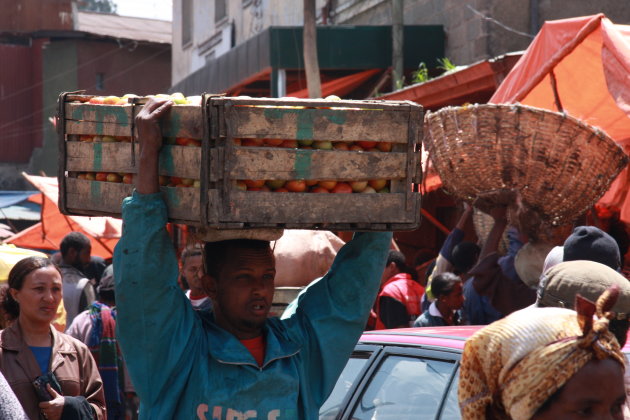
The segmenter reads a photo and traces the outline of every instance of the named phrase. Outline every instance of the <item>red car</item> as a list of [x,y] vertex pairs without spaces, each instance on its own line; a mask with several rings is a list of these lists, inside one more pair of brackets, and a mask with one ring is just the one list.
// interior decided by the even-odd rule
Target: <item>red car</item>
[[[414,328],[365,332],[361,338],[330,396],[320,410],[320,420],[347,419],[357,420],[394,419],[461,419],[457,398],[459,363],[466,339],[482,327],[477,326]],[[626,354],[630,354],[630,340],[623,349]]]

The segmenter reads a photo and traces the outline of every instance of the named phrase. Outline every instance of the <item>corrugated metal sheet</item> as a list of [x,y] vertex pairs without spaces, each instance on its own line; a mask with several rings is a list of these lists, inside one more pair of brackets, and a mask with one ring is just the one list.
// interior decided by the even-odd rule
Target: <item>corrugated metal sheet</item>
[[37,112],[33,97],[33,89],[37,88],[33,82],[33,66],[32,51],[31,47],[0,44],[0,162],[24,163],[29,161],[34,144],[34,139],[41,136],[41,125],[36,120]]
[[159,43],[171,44],[172,40],[172,23],[169,21],[141,18],[121,16],[110,14],[87,12],[77,12],[75,30],[103,36],[140,41],[145,41]]

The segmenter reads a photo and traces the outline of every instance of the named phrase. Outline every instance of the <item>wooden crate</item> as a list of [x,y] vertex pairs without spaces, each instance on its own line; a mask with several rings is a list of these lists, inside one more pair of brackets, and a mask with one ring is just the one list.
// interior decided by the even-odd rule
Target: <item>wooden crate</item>
[[[416,229],[420,220],[420,196],[417,186],[421,183],[420,156],[419,151],[422,126],[422,108],[410,102],[376,101],[344,101],[232,98],[205,95],[200,106],[175,105],[162,125],[163,136],[202,139],[201,147],[165,145],[160,155],[160,174],[171,177],[200,179],[200,188],[161,187],[167,202],[170,221],[192,225],[228,229],[251,228],[290,228],[344,230],[393,230]],[[66,214],[119,216],[121,200],[130,194],[133,187],[127,184],[78,179],[75,175],[86,172],[136,173],[138,146],[135,142],[105,143],[86,143],[77,141],[75,136],[88,134],[135,137],[134,118],[142,107],[142,103],[119,106],[85,104],[86,97],[62,95],[59,102],[60,170],[60,209]],[[239,180],[291,180],[295,179],[352,181],[379,179],[391,180],[390,193],[368,194],[329,194],[241,191],[235,183]],[[393,143],[392,152],[374,152],[238,146],[233,139],[328,140],[334,142],[369,141]]]
[[[320,228],[334,230],[404,230],[417,228],[420,221],[420,197],[417,186],[421,183],[420,146],[423,113],[422,107],[410,102],[378,101],[339,101],[287,99],[263,99],[215,97],[204,101],[209,119],[210,141],[203,144],[203,168],[202,179],[208,179],[208,193],[203,204],[208,210],[204,224],[228,228]],[[240,191],[235,186],[236,180],[283,180],[301,179],[351,181],[375,179],[391,179],[390,193],[374,194],[326,194]],[[394,143],[391,152],[320,150],[268,147],[242,147],[235,144],[234,139],[269,138],[276,139],[330,141],[334,142],[369,141]]]
[[[138,145],[135,140],[134,116],[142,109],[143,103],[123,105],[94,105],[87,102],[92,96],[61,94],[58,105],[59,163],[59,209],[65,214],[120,217],[122,200],[133,192],[133,185],[121,183],[79,179],[75,175],[88,172],[137,174]],[[160,175],[200,180],[201,156],[201,147],[170,145],[164,145],[160,154]],[[164,187],[162,189],[167,204],[170,218],[174,222],[198,225],[201,219],[200,188]],[[176,105],[162,124],[162,130],[165,137],[191,138],[201,140],[204,132],[204,120],[201,106]],[[76,141],[76,137],[83,135],[128,137],[132,142],[88,142]]]

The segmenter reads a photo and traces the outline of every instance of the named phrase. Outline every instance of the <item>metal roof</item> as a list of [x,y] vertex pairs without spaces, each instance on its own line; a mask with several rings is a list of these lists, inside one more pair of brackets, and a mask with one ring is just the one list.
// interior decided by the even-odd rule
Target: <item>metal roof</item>
[[172,44],[172,23],[169,21],[123,16],[112,14],[89,12],[77,12],[75,24],[75,30],[101,36],[166,44]]

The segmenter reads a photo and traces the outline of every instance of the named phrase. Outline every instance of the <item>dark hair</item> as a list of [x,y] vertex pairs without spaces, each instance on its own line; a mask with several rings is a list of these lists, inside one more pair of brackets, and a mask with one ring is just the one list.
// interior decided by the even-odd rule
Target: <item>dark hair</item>
[[48,258],[40,257],[29,257],[18,261],[11,270],[8,277],[8,287],[3,289],[0,303],[4,312],[8,320],[14,320],[18,318],[19,314],[19,305],[10,294],[9,289],[21,290],[26,276],[36,270],[52,266],[58,270],[57,266]]
[[437,275],[432,279],[431,286],[431,291],[436,299],[442,296],[445,296],[451,293],[456,283],[461,283],[461,278],[454,274],[449,272],[445,272]]
[[207,242],[204,247],[204,251],[205,269],[207,274],[215,278],[218,278],[221,269],[221,265],[225,263],[228,253],[232,249],[241,249],[270,250],[270,241],[246,239],[234,239],[215,242]]
[[80,232],[75,231],[67,234],[62,240],[60,244],[60,249],[62,256],[66,256],[70,248],[80,251],[87,247],[91,246],[90,240],[87,236]]
[[386,263],[387,266],[393,262],[396,266],[401,272],[405,272],[409,269],[406,264],[405,257],[402,253],[396,250],[389,250],[389,251]]
[[452,263],[455,269],[454,274],[465,274],[474,266],[477,261],[480,251],[479,246],[472,242],[464,241],[454,247],[452,253]]
[[185,248],[182,253],[180,258],[182,266],[183,266],[188,258],[196,256],[202,256],[203,254],[203,250],[200,245],[196,244],[193,245]]

